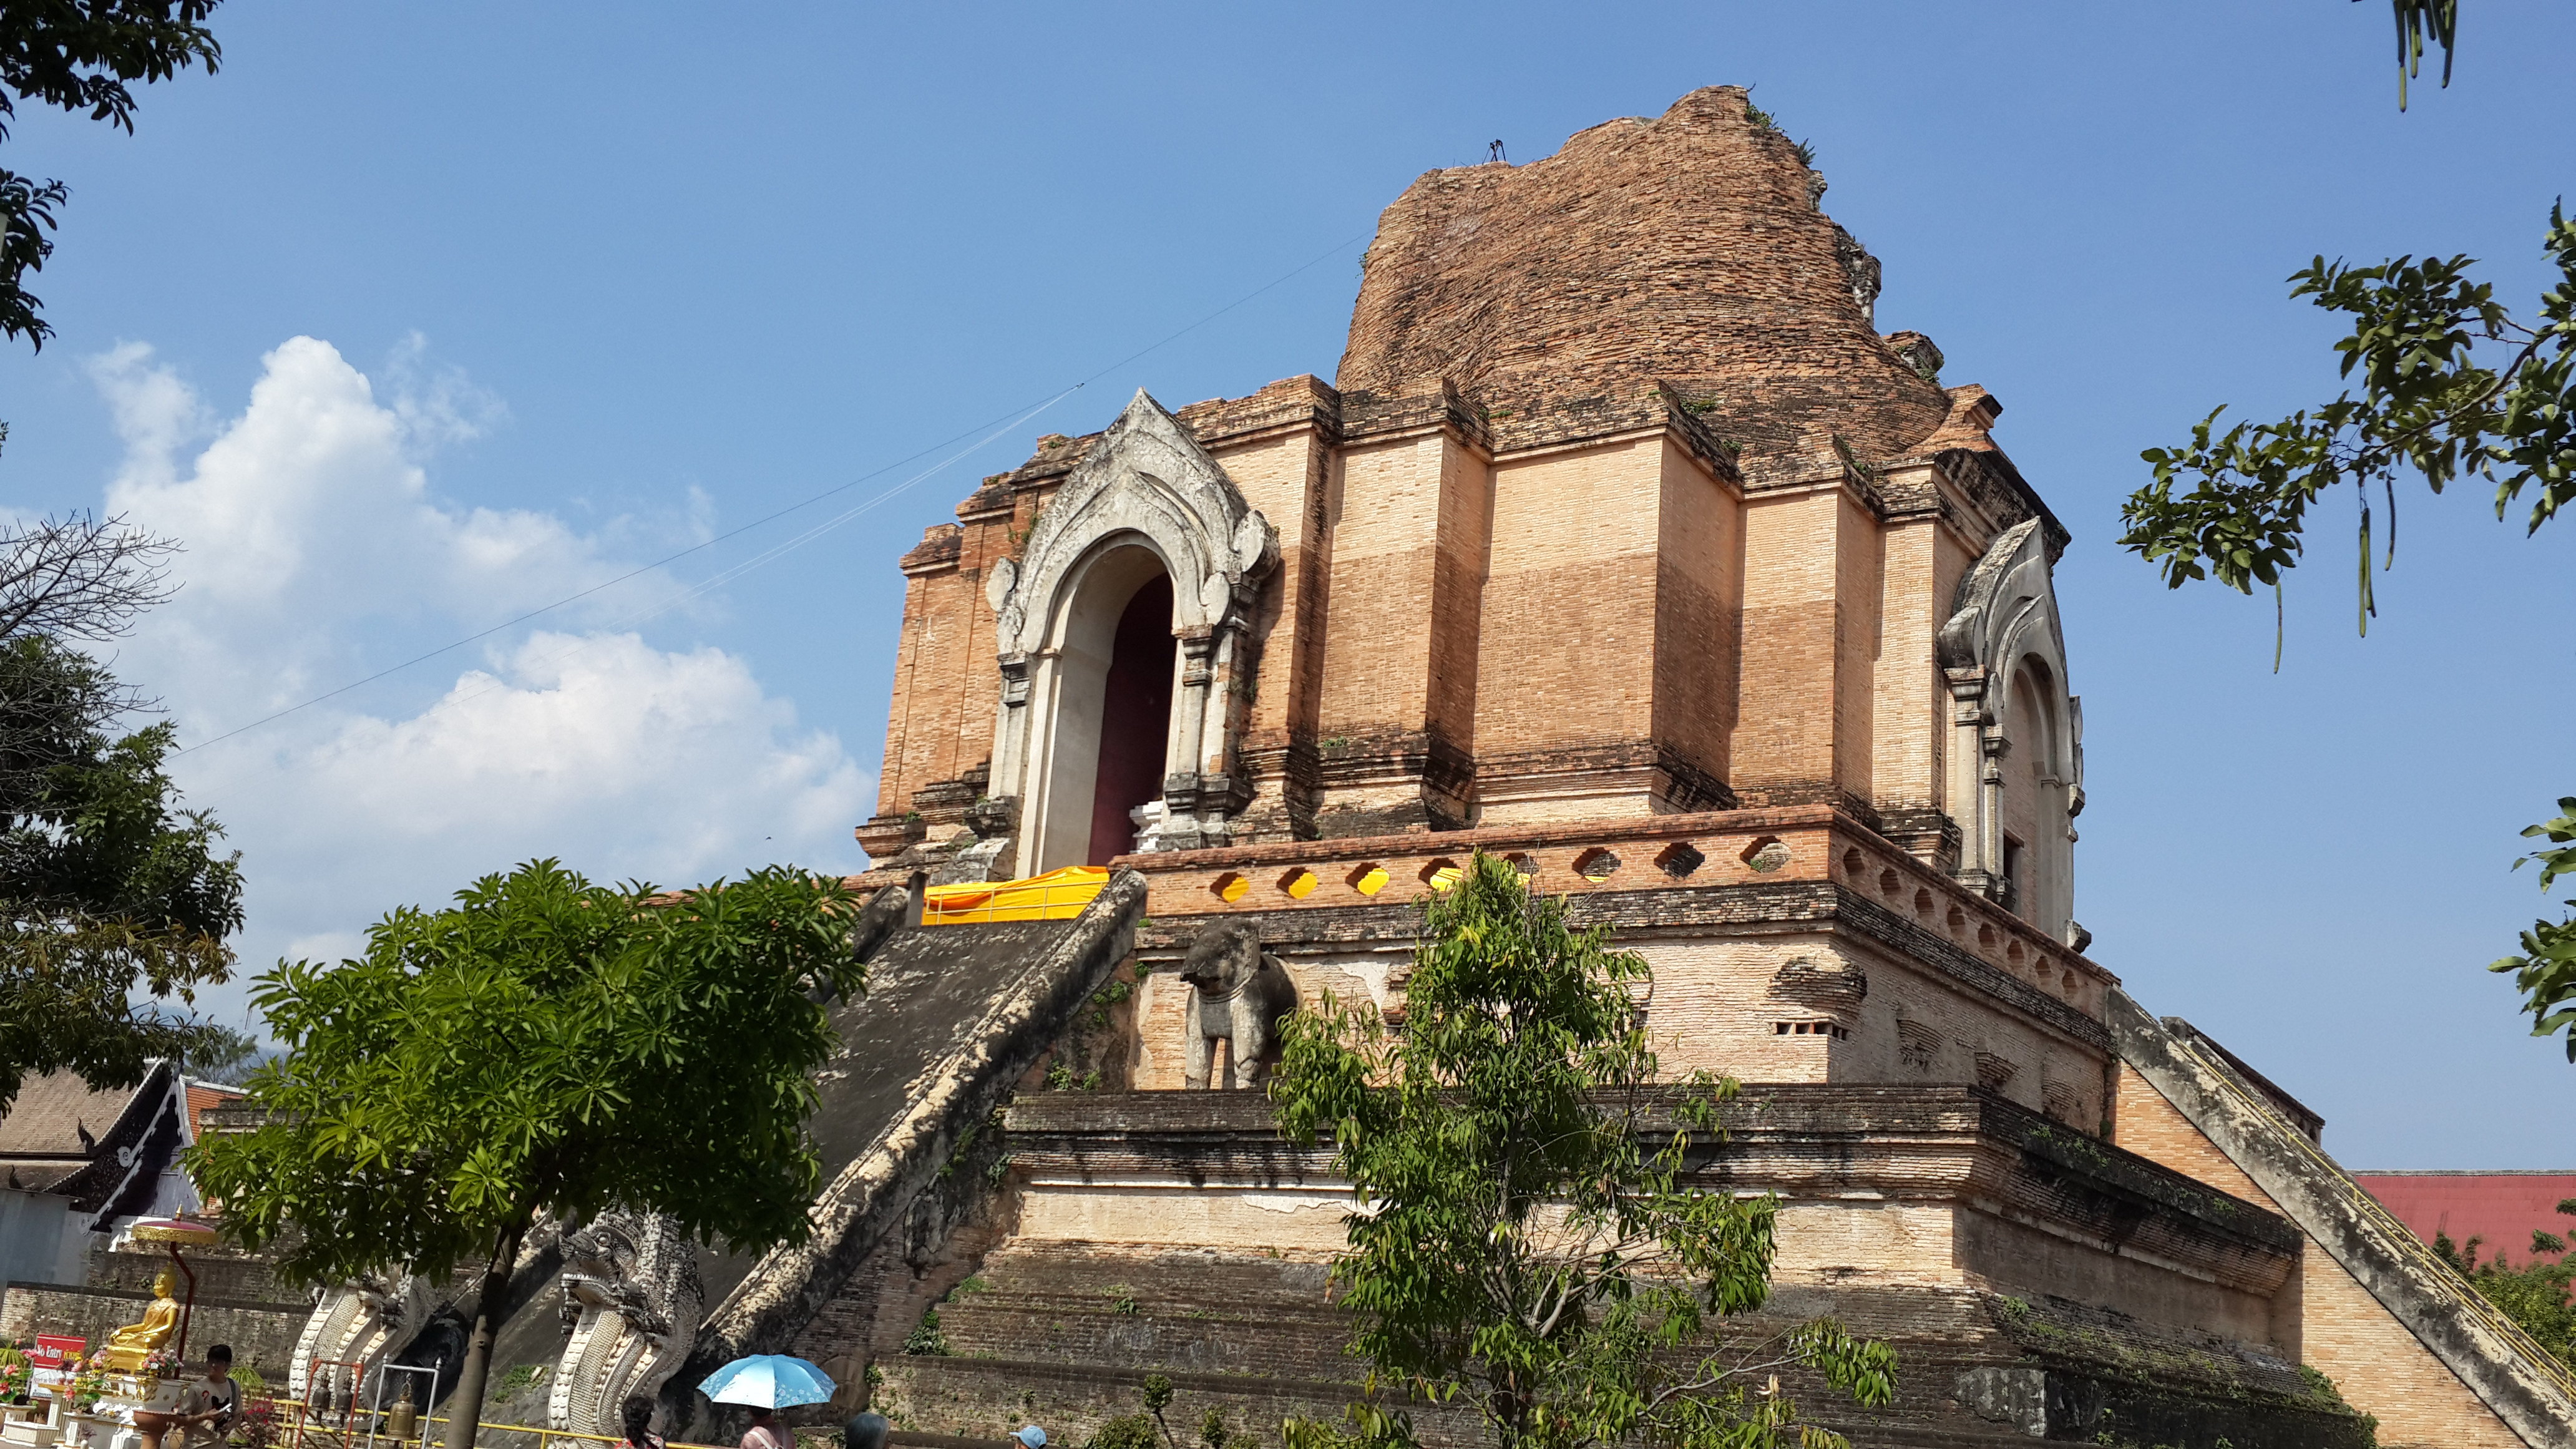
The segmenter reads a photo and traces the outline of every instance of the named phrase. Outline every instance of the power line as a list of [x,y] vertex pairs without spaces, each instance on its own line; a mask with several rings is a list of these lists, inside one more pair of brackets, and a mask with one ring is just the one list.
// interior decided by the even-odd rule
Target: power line
[[[249,732],[546,614],[846,492],[986,428],[994,430],[956,454],[796,538],[719,573],[613,629],[629,628],[769,561],[918,484],[1091,383],[1191,333],[1315,267],[1369,235],[1366,231],[1340,242],[1306,262],[1141,349],[1098,370],[1048,398],[1004,418],[992,419],[860,476],[612,578],[217,735],[171,752],[183,755]],[[442,700],[435,709],[471,696]],[[556,657],[567,657],[585,644]]]
[[[662,602],[607,626],[566,649],[546,657],[540,664],[556,664],[588,649],[604,637],[615,636],[770,561],[895,497],[1044,411],[1076,389],[1069,388],[998,427],[977,442],[891,488],[747,560],[719,572]],[[413,719],[425,719],[454,704],[461,704],[507,686],[498,679],[469,693],[450,694]]]

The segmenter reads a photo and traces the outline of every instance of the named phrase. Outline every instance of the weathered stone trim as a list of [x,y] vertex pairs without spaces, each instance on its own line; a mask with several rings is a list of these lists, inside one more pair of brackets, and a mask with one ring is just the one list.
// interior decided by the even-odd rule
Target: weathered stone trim
[[[2005,454],[1990,445],[1983,447],[1946,447],[1886,460],[1880,467],[1884,473],[1930,465],[1944,483],[1981,515],[1988,528],[1978,547],[2005,529],[2032,518],[2039,519],[2050,563],[2054,564],[2071,541],[2071,534]],[[1932,499],[1914,496],[1924,485],[1914,485],[1902,500],[1891,498],[1899,513],[1931,509]]]
[[1365,390],[1340,393],[1343,439],[1346,444],[1383,441],[1406,435],[1449,431],[1490,461],[1495,446],[1484,409],[1468,402],[1447,379],[1441,380],[1436,390],[1389,397]]
[[1931,965],[1952,978],[2007,1001],[2089,1045],[2108,1051],[2112,1044],[2102,1025],[2091,1017],[1961,950],[1956,945],[1901,917],[1874,901],[1836,886],[1840,904],[1835,916],[1852,922],[1864,934],[1915,961]]
[[[1721,1191],[1779,1192],[1790,1200],[1832,1199],[1858,1180],[1889,1200],[1959,1202],[2115,1256],[2126,1256],[2259,1296],[2276,1292],[2294,1271],[2302,1236],[2282,1217],[2152,1161],[2049,1121],[1982,1088],[1756,1083],[1720,1111],[1725,1138],[1694,1141],[1689,1152],[1693,1179]],[[1252,1092],[1148,1092],[1024,1096],[1005,1117],[1017,1169],[1029,1184],[1109,1189],[1181,1182],[1235,1190],[1347,1193],[1328,1143],[1303,1148],[1281,1139],[1267,1098]],[[1654,1088],[1638,1127],[1651,1135],[1671,1132],[1684,1088]]]
[[1379,792],[1402,797],[1377,808],[1317,804],[1308,814],[1318,839],[1369,838],[1408,831],[1453,830],[1463,825],[1470,807],[1476,768],[1473,758],[1437,730],[1382,730],[1337,737],[1317,744],[1315,776],[1319,792],[1340,789],[1364,795]]
[[[1789,882],[1677,890],[1603,891],[1568,896],[1567,921],[1578,926],[1607,926],[1618,932],[1715,927],[1769,926],[1848,931],[1971,989],[2010,1004],[2041,1023],[2095,1049],[2108,1053],[2113,1043],[2102,1025],[2073,1007],[1989,965],[1864,896],[1831,882]],[[1413,940],[1421,918],[1417,904],[1401,903],[1273,910],[1238,914],[1268,946],[1399,944]],[[1157,962],[1177,955],[1205,921],[1197,918],[1177,918],[1146,926],[1137,934],[1139,954]]]
[[798,1333],[827,1303],[955,1153],[962,1131],[984,1120],[1053,1042],[1058,1028],[1128,955],[1146,901],[1145,881],[1133,871],[1119,871],[1051,948],[1029,964],[1017,987],[993,1002],[963,1048],[922,1078],[926,1086],[826,1188],[812,1212],[814,1232],[805,1244],[772,1250],[708,1318],[689,1361],[671,1379],[676,1421],[689,1419],[694,1386],[717,1367],[744,1354],[789,1351]]
[[1237,446],[1264,436],[1310,429],[1331,441],[1339,442],[1342,426],[1340,394],[1309,373],[1271,384],[1246,397],[1192,404],[1177,410],[1175,415],[1208,449]]
[[1601,793],[1622,792],[1650,797],[1677,813],[1699,814],[1737,808],[1736,796],[1724,781],[1662,740],[1623,739],[1594,744],[1478,755],[1471,764],[1483,805],[1590,790]]
[[899,559],[899,567],[908,577],[955,570],[962,555],[963,529],[959,524],[935,524],[926,530],[922,541]]
[[1963,840],[1960,824],[1945,811],[1936,806],[1890,808],[1880,812],[1878,833],[1925,865],[1945,875],[1954,873],[1959,863]]
[[2345,1171],[2253,1088],[2146,1012],[2126,992],[2113,991],[2107,1008],[2119,1055],[2236,1165],[2510,1428],[2532,1446],[2566,1446],[2576,1419],[2576,1375],[2570,1374],[2355,1183]]
[[2324,1118],[2209,1036],[2179,1017],[2163,1018],[2163,1025],[2190,1046],[2234,1074],[2243,1086],[2250,1088],[2297,1128],[2312,1142],[2321,1144]]
[[1736,497],[1742,497],[1745,483],[1728,446],[1688,411],[1688,402],[1679,395],[1668,391],[1660,395],[1661,411],[1651,402],[1610,414],[1579,415],[1566,426],[1552,429],[1523,426],[1508,433],[1510,442],[1490,455],[1495,464],[1512,464],[1659,438],[1672,440]]

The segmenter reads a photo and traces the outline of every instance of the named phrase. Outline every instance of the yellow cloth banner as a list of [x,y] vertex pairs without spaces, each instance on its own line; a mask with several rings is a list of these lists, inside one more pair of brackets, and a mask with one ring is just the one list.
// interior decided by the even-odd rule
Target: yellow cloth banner
[[1067,919],[1077,916],[1103,889],[1111,873],[1106,867],[1074,866],[1015,881],[927,887],[921,923],[927,925]]

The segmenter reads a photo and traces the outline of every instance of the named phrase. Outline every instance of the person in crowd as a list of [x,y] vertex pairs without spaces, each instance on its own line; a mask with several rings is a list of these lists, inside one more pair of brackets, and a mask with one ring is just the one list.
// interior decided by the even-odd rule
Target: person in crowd
[[640,1396],[627,1398],[620,1407],[626,1445],[633,1449],[666,1449],[665,1439],[650,1431],[655,1408],[651,1400]]
[[1011,1437],[1024,1449],[1044,1449],[1048,1441],[1044,1430],[1035,1424],[1024,1426]]
[[773,1408],[749,1407],[750,1427],[740,1441],[740,1449],[791,1449],[785,1430],[778,1423]]
[[863,1412],[848,1420],[843,1435],[844,1449],[885,1449],[891,1429],[890,1421],[882,1415],[872,1412]]
[[186,1449],[222,1444],[240,1407],[240,1385],[230,1377],[234,1354],[228,1345],[217,1343],[207,1351],[205,1377],[189,1385],[182,1395],[176,1422]]

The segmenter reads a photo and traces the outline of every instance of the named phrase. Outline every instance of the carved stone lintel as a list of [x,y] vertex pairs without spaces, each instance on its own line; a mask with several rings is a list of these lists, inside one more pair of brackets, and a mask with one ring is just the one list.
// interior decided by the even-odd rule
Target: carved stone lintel
[[[2070,920],[2073,890],[2070,820],[2081,802],[2080,705],[2068,691],[2064,647],[2055,598],[2046,520],[2033,515],[2003,530],[1958,585],[1953,612],[1937,631],[1936,651],[1953,703],[1944,803],[1960,825],[1957,877],[2061,940]],[[2016,791],[2027,792],[2035,839],[2008,839],[2002,822],[2007,798]]]
[[[1098,700],[1097,658],[1069,642],[1100,625],[1141,581],[1136,551],[1150,553],[1172,588],[1172,631],[1180,653],[1163,774],[1227,779],[1240,771],[1240,744],[1253,669],[1250,616],[1279,557],[1277,533],[1182,423],[1140,392],[1067,477],[1033,526],[1014,569],[987,584],[997,613],[994,639],[1002,691],[991,789],[1024,802],[1009,869],[1024,876],[1083,858],[1090,827],[1088,772],[1095,757],[1097,720],[1055,717],[1066,700]],[[1225,821],[1250,795],[1230,788],[1167,791],[1164,839],[1172,845],[1222,843],[1229,834]]]

